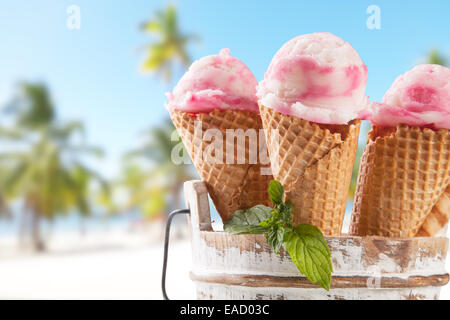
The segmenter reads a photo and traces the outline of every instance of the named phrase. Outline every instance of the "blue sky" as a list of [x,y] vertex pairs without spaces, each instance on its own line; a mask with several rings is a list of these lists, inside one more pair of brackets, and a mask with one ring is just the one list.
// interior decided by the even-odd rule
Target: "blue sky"
[[[168,1],[73,0],[69,1],[53,0],[32,1],[16,0],[0,2],[0,102],[6,101],[12,94],[16,83],[21,80],[44,81],[50,88],[62,119],[76,119],[85,121],[90,142],[104,147],[108,156],[97,165],[105,175],[112,176],[118,171],[120,155],[137,144],[140,132],[158,123],[166,116],[164,92],[171,89],[173,84],[167,85],[157,78],[140,74],[137,69],[142,57],[138,49],[151,39],[139,31],[138,24],[151,16],[153,11],[166,5]],[[380,100],[395,77],[411,68],[433,47],[450,56],[450,20],[447,15],[450,10],[450,1],[270,1],[173,1],[179,10],[182,30],[199,34],[203,41],[190,47],[193,58],[219,52],[220,48],[229,47],[233,55],[243,60],[260,80],[275,52],[288,40],[300,34],[322,31],[332,32],[351,43],[368,66],[369,74],[367,93],[372,100]],[[81,29],[70,31],[66,26],[66,8],[73,4],[81,8]],[[381,10],[381,30],[369,30],[366,26],[367,15],[366,10],[369,5],[378,5]]]

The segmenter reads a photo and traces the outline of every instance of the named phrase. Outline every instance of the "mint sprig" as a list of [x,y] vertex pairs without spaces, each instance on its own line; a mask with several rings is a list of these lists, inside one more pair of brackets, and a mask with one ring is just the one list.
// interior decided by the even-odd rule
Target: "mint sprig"
[[224,231],[234,234],[264,234],[266,238],[268,245],[278,254],[281,247],[290,255],[291,259],[303,275],[311,282],[317,284],[326,290],[330,290],[331,274],[333,271],[331,260],[331,255],[326,241],[321,231],[313,225],[303,224],[293,227],[291,214],[292,210],[292,204],[283,202],[284,190],[280,182],[272,180],[269,185],[268,193],[271,201],[274,207],[272,208],[262,205],[258,205],[246,210],[240,210],[236,211],[231,219],[224,224]]
[[268,191],[271,202],[275,205],[279,205],[279,204],[283,203],[284,190],[280,182],[279,182],[275,180],[271,180],[269,184],[269,189]]
[[271,208],[263,205],[257,205],[247,210],[238,210],[234,213],[232,217],[224,226],[224,230],[229,233],[234,234],[261,234],[267,232],[267,227],[260,224],[271,216]]

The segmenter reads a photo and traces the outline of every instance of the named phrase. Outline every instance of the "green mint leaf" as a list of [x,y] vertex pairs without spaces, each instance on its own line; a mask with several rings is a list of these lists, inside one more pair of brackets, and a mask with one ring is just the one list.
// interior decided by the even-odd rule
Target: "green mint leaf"
[[278,254],[281,247],[283,243],[282,238],[280,242],[279,235],[279,230],[280,230],[277,226],[273,226],[275,227],[270,228],[269,232],[266,235],[266,240],[268,244],[275,253]]
[[[308,235],[313,237],[321,243],[321,249],[323,250],[323,254],[331,257],[331,253],[330,253],[328,245],[320,229],[315,226],[308,224],[301,224],[296,227],[294,231],[295,231],[304,235]],[[331,262],[330,260],[330,264],[331,266]]]
[[301,224],[296,227],[293,231],[289,231],[285,233],[283,245],[285,249],[289,254],[292,260],[302,274],[306,276],[311,282],[317,284],[326,290],[330,290],[331,274],[333,270],[331,260],[331,255],[327,244],[320,230],[316,227],[311,225]]
[[272,209],[270,213],[270,217],[260,223],[260,226],[271,227],[279,225],[279,218],[280,214],[278,209],[276,208],[274,209]]
[[266,234],[266,238],[267,242],[272,249],[278,255],[279,251],[283,244],[286,233],[291,232],[291,230],[292,229],[281,226],[275,226],[270,229],[270,231]]
[[269,192],[270,199],[274,206],[273,209],[263,205],[258,205],[246,210],[237,210],[231,219],[224,224],[224,231],[233,234],[265,234],[267,243],[277,255],[282,246],[287,251],[294,263],[302,274],[306,276],[308,280],[319,285],[326,290],[330,290],[331,276],[333,270],[330,251],[327,243],[320,230],[315,226],[304,224],[299,225],[293,229],[291,213],[292,213],[292,204],[283,202],[284,190],[281,184],[277,180],[272,180],[269,185]]
[[269,228],[273,225],[272,224],[269,220],[263,220],[265,221],[261,221],[259,225],[259,226]]
[[284,190],[280,182],[279,182],[275,180],[271,180],[269,184],[269,191],[268,189],[269,196],[271,201],[275,206],[282,203],[283,201]]
[[283,223],[292,227],[292,218],[291,220],[292,205],[289,203],[282,203],[280,206],[281,217],[282,223]]
[[237,210],[233,215],[231,219],[227,221],[224,225],[224,231],[233,234],[260,234],[268,232],[269,228],[264,226],[259,225],[261,222],[269,218],[270,218],[272,208],[261,205],[257,205],[247,210]]

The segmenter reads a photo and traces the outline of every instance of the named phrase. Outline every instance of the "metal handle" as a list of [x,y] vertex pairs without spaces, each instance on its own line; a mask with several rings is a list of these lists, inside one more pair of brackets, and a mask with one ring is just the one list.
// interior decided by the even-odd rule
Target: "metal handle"
[[162,274],[162,279],[161,284],[162,288],[162,292],[164,300],[170,300],[167,295],[166,288],[166,273],[167,269],[168,251],[169,242],[170,234],[170,229],[171,223],[174,217],[179,214],[190,214],[190,209],[181,209],[173,211],[169,215],[166,224],[165,236],[164,251],[163,263]]

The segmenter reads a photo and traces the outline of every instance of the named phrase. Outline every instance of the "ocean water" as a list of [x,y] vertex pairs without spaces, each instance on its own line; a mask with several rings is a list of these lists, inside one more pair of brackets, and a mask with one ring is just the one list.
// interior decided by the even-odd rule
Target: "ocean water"
[[[135,211],[126,213],[114,215],[105,215],[101,213],[95,213],[89,217],[82,217],[75,212],[69,214],[64,216],[59,216],[51,221],[44,219],[41,222],[41,229],[43,234],[54,232],[83,231],[88,232],[105,231],[118,228],[125,228],[143,219],[141,218],[139,213]],[[14,210],[11,218],[0,218],[0,237],[5,236],[17,235],[19,232],[21,219],[20,218],[20,211]]]

